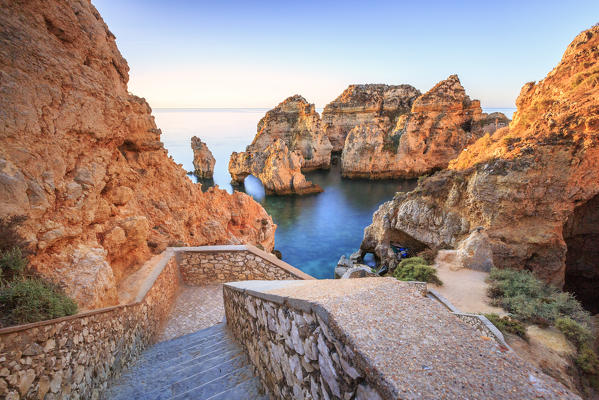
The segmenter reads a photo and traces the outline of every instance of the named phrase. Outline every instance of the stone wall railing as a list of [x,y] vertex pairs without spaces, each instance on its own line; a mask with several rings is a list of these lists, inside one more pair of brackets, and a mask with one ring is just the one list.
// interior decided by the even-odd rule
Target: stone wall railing
[[85,312],[58,319],[0,329],[0,398],[15,399],[23,398],[48,399],[71,398],[94,399],[99,398],[111,379],[115,378],[148,346],[155,342],[169,313],[177,293],[181,276],[187,284],[196,284],[252,279],[315,279],[269,254],[250,245],[244,246],[213,246],[168,248],[141,286],[137,295],[132,303]]
[[167,252],[155,269],[146,290],[139,294],[134,303],[95,310],[53,320],[5,328],[0,330],[0,398],[13,399],[25,398],[38,399],[58,399],[67,398],[98,399],[110,380],[116,376],[136,358],[143,349],[155,340],[169,312],[178,287],[178,277],[177,266],[171,252]]
[[203,284],[208,282],[219,283],[246,280],[314,279],[313,277],[282,261],[273,255],[250,245],[241,246],[215,246],[193,247],[173,248],[176,254],[177,261],[182,275],[183,281],[191,285]]
[[[364,400],[375,400],[383,398],[373,384],[369,383],[365,373],[356,364],[356,355],[350,346],[334,335],[333,331],[329,326],[329,313],[318,305],[305,301],[286,298],[244,288],[245,281],[241,285],[229,284],[224,285],[224,300],[227,323],[236,338],[245,348],[263,383],[273,398],[278,399],[301,398],[324,399],[334,398]],[[265,283],[271,287],[274,283]]]
[[438,301],[454,314],[457,317],[473,327],[482,334],[491,338],[495,339],[498,343],[506,348],[510,349],[510,348],[500,330],[487,319],[484,315],[464,313],[455,307],[449,300],[433,289],[428,289],[428,296]]

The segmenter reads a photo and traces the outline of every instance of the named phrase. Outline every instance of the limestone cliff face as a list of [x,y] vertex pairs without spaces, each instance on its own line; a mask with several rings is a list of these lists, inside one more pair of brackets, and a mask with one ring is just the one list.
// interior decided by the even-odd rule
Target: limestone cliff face
[[489,115],[482,113],[479,100],[471,100],[467,95],[457,76],[453,75],[413,101],[411,109],[398,115],[392,127],[392,119],[376,117],[353,128],[346,137],[342,155],[342,174],[347,177],[354,178],[358,177],[374,179],[389,178],[412,178],[444,168],[467,146],[486,133],[492,133],[498,128],[508,125],[509,120],[500,112]]
[[[596,253],[597,228],[592,223],[580,224],[571,221],[598,221],[599,211],[596,206],[599,185],[599,25],[577,36],[567,49],[560,63],[541,82],[525,84],[517,101],[518,110],[509,126],[477,140],[450,163],[449,170],[443,171],[423,180],[415,191],[396,195],[393,200],[382,205],[373,217],[373,223],[366,229],[362,246],[362,251],[375,251],[380,258],[388,262],[394,258],[388,246],[391,240],[415,246],[455,246],[477,227],[483,227],[488,235],[495,266],[532,270],[548,282],[569,287],[581,298],[587,295],[572,279],[571,272],[593,283],[595,290],[599,282],[599,271],[596,260],[590,262],[581,255]],[[598,305],[596,293],[590,295]]]
[[322,191],[321,187],[306,180],[301,170],[304,160],[300,150],[290,151],[282,139],[277,139],[262,151],[256,152],[250,152],[232,153],[229,165],[229,170],[234,182],[243,182],[246,177],[251,174],[258,178],[263,184],[266,194],[275,195],[302,194],[317,193]]
[[191,147],[193,151],[194,157],[193,161],[194,169],[193,173],[197,178],[202,179],[213,179],[214,166],[216,161],[208,147],[200,138],[194,136],[191,140]]
[[409,85],[360,84],[362,85],[351,85],[336,99],[324,107],[322,115],[323,128],[333,147],[333,151],[342,152],[348,134],[353,128],[361,124],[369,124],[378,119],[393,126],[399,116],[409,112],[413,102],[420,94],[417,89]]
[[[322,190],[306,180],[301,171],[317,169],[326,169],[330,167],[332,146],[322,131],[320,117],[316,111],[314,105],[307,102],[302,96],[294,95],[281,102],[278,106],[271,110],[259,121],[256,135],[252,143],[246,148],[246,152],[232,154],[229,165],[229,170],[234,182],[242,183],[245,178],[251,174],[259,178],[262,182],[267,193],[274,194],[304,194]],[[284,152],[276,157],[273,152],[278,149]]]
[[204,193],[186,177],[185,171],[169,157],[160,140],[160,134],[145,100],[127,93],[128,67],[116,46],[114,37],[89,1],[0,1],[0,177],[0,216],[25,215],[29,218],[20,229],[35,251],[30,264],[42,274],[65,286],[67,292],[77,300],[82,308],[93,308],[116,304],[118,283],[153,254],[174,243],[193,245],[248,242],[261,244],[266,249],[273,249],[275,225],[262,207],[245,194],[230,195],[216,188]]

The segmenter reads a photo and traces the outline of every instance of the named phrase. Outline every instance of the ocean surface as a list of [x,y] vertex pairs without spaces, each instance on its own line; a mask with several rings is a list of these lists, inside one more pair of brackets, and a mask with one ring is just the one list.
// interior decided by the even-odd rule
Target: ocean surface
[[[323,193],[306,196],[266,196],[259,180],[251,176],[245,180],[245,191],[262,204],[278,226],[275,238],[275,248],[281,251],[283,260],[317,278],[333,278],[333,271],[341,255],[348,255],[357,250],[361,242],[364,228],[371,223],[373,213],[381,203],[391,199],[396,191],[409,191],[415,187],[416,180],[393,180],[375,181],[342,179],[338,165],[327,171],[315,171],[306,174],[307,178],[318,184],[324,189]],[[256,125],[268,109],[204,109],[154,109],[153,114],[162,133],[162,140],[170,155],[188,171],[193,170],[193,153],[190,146],[191,137],[195,135],[207,143],[215,158],[214,184],[232,193],[231,178],[227,170],[230,154],[234,151],[244,151],[256,133]],[[484,112],[502,112],[511,119],[514,109],[488,109]]]

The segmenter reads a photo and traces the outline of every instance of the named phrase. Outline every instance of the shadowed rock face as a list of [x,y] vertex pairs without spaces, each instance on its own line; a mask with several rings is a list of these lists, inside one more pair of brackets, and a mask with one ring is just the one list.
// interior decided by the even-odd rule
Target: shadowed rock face
[[412,178],[444,168],[467,146],[486,133],[492,133],[499,127],[507,126],[509,121],[501,112],[488,115],[481,112],[480,101],[469,99],[456,74],[447,79],[439,83],[429,91],[414,100],[410,110],[404,110],[393,120],[385,116],[372,118],[351,129],[346,137],[342,155],[342,174],[347,177],[376,179],[389,178]]
[[67,293],[75,297],[82,308],[93,308],[115,304],[117,300],[117,284],[153,254],[174,243],[194,245],[248,242],[260,244],[266,249],[273,249],[275,225],[262,207],[245,194],[230,195],[221,190],[212,189],[204,193],[186,177],[185,171],[169,157],[160,140],[160,134],[145,100],[127,93],[128,65],[117,49],[114,37],[89,1],[36,1],[20,2],[0,0],[0,115],[0,216],[24,215],[28,217],[20,231],[30,242],[35,253],[30,264],[43,275],[65,286]]
[[[393,200],[382,205],[373,217],[373,223],[366,229],[362,247],[363,251],[373,251],[388,263],[393,259],[388,244],[396,236],[410,237],[431,247],[455,246],[475,228],[484,227],[488,235],[495,266],[531,270],[546,281],[559,285],[564,285],[567,252],[579,250],[585,246],[568,247],[566,239],[595,234],[590,230],[568,235],[564,226],[576,208],[585,204],[599,193],[599,68],[599,25],[577,36],[566,50],[560,63],[541,82],[525,84],[517,101],[518,110],[508,128],[499,129],[492,135],[484,135],[451,162],[448,169],[423,180],[414,192],[397,194]],[[577,260],[575,269],[594,275],[597,266],[582,266]]]
[[409,85],[360,84],[362,85],[351,85],[336,99],[324,107],[322,116],[323,128],[332,145],[335,152],[342,152],[348,133],[355,127],[364,123],[368,124],[379,120],[383,123],[394,126],[399,116],[409,112],[413,102],[420,94],[417,89]]
[[193,161],[194,169],[193,174],[199,179],[212,179],[213,177],[214,166],[216,161],[211,152],[205,143],[201,141],[198,137],[194,136],[191,140],[191,147],[193,151],[194,157]]
[[[235,183],[241,183],[250,174],[260,178],[268,194],[302,194],[318,192],[322,190],[318,186],[306,181],[301,171],[317,169],[326,169],[330,167],[332,146],[322,131],[320,117],[315,110],[314,104],[310,104],[302,96],[296,95],[288,98],[266,114],[258,123],[257,133],[252,143],[247,147],[245,152],[234,152],[230,158],[229,171]],[[280,155],[275,154],[276,151],[283,151]]]

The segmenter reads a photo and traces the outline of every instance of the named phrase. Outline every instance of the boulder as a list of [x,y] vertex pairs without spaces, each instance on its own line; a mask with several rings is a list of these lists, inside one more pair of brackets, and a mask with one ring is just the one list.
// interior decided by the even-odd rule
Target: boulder
[[341,279],[350,279],[359,278],[374,277],[378,276],[377,274],[372,272],[372,270],[369,266],[361,264],[356,264],[358,265],[353,266],[346,271],[341,277]]
[[489,272],[493,266],[493,254],[489,239],[489,237],[482,227],[479,227],[471,232],[469,236],[460,243],[457,249],[457,257],[462,267],[480,271]]

